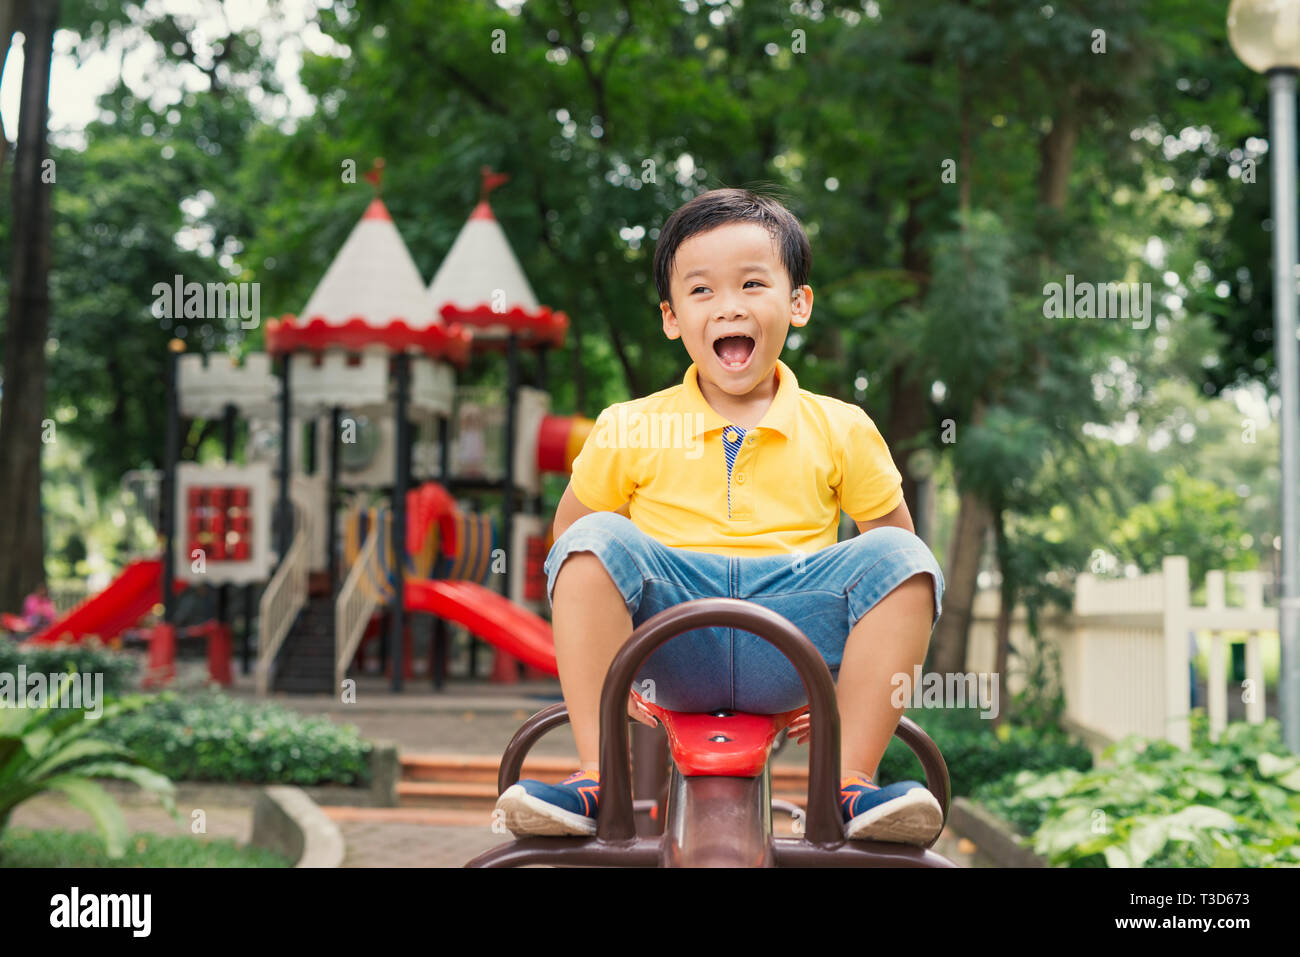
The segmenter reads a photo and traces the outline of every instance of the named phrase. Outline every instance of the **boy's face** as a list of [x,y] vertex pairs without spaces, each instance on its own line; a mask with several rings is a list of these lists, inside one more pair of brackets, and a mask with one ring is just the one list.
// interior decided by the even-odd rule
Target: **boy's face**
[[771,233],[756,223],[729,223],[686,240],[678,248],[671,278],[671,290],[675,309],[666,301],[661,303],[664,332],[670,340],[680,337],[697,368],[699,377],[732,396],[743,397],[767,384],[781,352],[790,326],[805,326],[811,314],[812,290],[808,285],[793,291]]

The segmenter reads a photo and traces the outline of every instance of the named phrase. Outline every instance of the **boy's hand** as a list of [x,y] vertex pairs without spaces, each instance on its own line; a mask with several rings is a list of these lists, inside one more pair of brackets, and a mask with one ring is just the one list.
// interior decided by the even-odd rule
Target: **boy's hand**
[[810,717],[809,712],[804,712],[793,721],[787,728],[787,740],[794,739],[796,744],[803,745],[810,739]]
[[656,728],[659,726],[658,722],[640,703],[633,692],[629,691],[628,704],[628,714],[636,720],[652,728]]

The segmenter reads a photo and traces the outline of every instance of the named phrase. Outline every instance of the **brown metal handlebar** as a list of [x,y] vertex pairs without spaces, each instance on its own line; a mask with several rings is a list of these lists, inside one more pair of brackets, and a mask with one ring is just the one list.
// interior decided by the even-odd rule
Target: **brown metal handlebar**
[[[934,796],[942,808],[943,822],[946,826],[951,798],[951,784],[948,769],[937,744],[911,719],[904,715],[900,719],[894,734],[913,752],[921,763],[927,788]],[[932,846],[940,835],[936,834],[935,838],[925,846]]]
[[728,598],[710,598],[688,601],[658,613],[636,628],[612,661],[603,686],[600,706],[601,788],[601,812],[598,816],[597,837],[604,842],[636,840],[628,751],[627,697],[638,668],[660,645],[682,633],[702,627],[723,626],[744,630],[773,644],[792,662],[803,683],[809,699],[811,730],[806,840],[814,844],[839,844],[845,841],[836,792],[840,759],[840,739],[835,688],[828,667],[810,640],[791,622],[779,614],[754,603]]
[[539,711],[524,722],[512,738],[503,754],[498,773],[498,794],[502,793],[510,786],[519,781],[523,763],[528,753],[537,740],[551,730],[570,721],[565,702],[557,702]]

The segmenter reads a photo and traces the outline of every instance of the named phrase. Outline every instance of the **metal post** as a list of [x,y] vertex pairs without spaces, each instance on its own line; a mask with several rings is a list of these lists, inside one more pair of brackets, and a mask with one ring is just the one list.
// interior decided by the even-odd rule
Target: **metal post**
[[317,419],[314,415],[307,421],[307,435],[303,448],[303,457],[304,461],[303,468],[304,474],[314,476],[318,473],[319,468],[318,455],[318,424]]
[[390,657],[392,669],[391,689],[396,693],[402,690],[403,677],[404,595],[406,504],[410,463],[409,449],[410,431],[407,415],[409,402],[410,374],[410,357],[403,352],[393,357],[396,377],[396,392],[394,405],[395,427],[395,466],[392,508],[392,552],[394,556],[394,592],[391,605]]
[[331,599],[335,596],[337,591],[337,541],[338,537],[337,518],[339,474],[341,410],[337,405],[331,408],[330,419],[329,462],[327,497],[327,569],[329,577]]
[[[230,464],[234,457],[235,431],[237,416],[236,406],[228,403],[223,410],[223,452],[225,464]],[[230,583],[223,583],[218,586],[216,616],[218,622],[226,624],[231,616],[230,609]]]
[[510,555],[515,507],[516,478],[514,468],[514,452],[516,444],[518,424],[517,406],[520,381],[518,346],[517,336],[513,333],[508,337],[507,354],[507,414],[505,447],[502,536],[501,547],[505,549],[507,557],[504,574],[502,578],[501,591],[505,597],[510,598],[515,561],[523,560],[521,556]]
[[450,477],[450,438],[449,415],[443,415],[438,417],[439,469],[439,481],[446,485]]
[[546,391],[548,388],[548,380],[547,357],[549,347],[549,343],[542,343],[537,347],[536,381],[538,390]]
[[[502,543],[507,550],[511,547],[511,542],[515,502],[516,480],[514,469],[514,453],[517,429],[517,400],[520,383],[517,336],[513,333],[508,337],[507,354],[507,414],[505,443],[503,504]],[[508,560],[505,565],[505,572],[502,583],[502,594],[509,598],[513,561]]]
[[174,623],[175,607],[174,572],[175,568],[175,538],[178,526],[176,498],[180,424],[179,395],[179,359],[186,347],[181,339],[173,339],[169,342],[166,395],[167,399],[163,477],[160,498],[160,523],[164,541],[164,549],[161,588],[164,611],[164,623]]
[[1280,619],[1281,656],[1279,699],[1284,742],[1293,753],[1300,753],[1300,512],[1300,355],[1297,344],[1297,205],[1296,70],[1287,68],[1268,71],[1271,122],[1270,155],[1275,157],[1272,173],[1272,197],[1274,262],[1275,356],[1279,377],[1280,394],[1282,533]]
[[289,549],[292,532],[292,513],[290,507],[290,478],[292,466],[293,441],[290,429],[291,414],[290,373],[290,354],[286,353],[282,358],[281,366],[279,488],[276,522],[278,553],[277,565],[285,560]]
[[251,639],[255,602],[255,586],[251,583],[243,586],[244,608],[243,619],[244,625],[241,644],[242,672],[245,676],[250,674],[252,669],[251,654]]

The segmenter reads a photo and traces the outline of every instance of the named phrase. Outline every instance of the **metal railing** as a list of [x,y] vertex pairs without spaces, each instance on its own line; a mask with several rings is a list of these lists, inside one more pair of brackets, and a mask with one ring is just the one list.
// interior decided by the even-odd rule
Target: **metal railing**
[[294,501],[295,535],[286,556],[264,590],[259,606],[259,633],[256,681],[258,695],[266,695],[269,689],[271,667],[280,648],[307,599],[311,533],[307,511],[298,501]]
[[[379,593],[372,583],[380,580],[379,545],[386,540],[387,529],[390,521],[372,521],[367,536],[355,561],[341,587],[335,602],[335,688],[340,687],[350,663],[363,636],[380,598]],[[379,510],[372,509],[371,516],[380,514]]]

